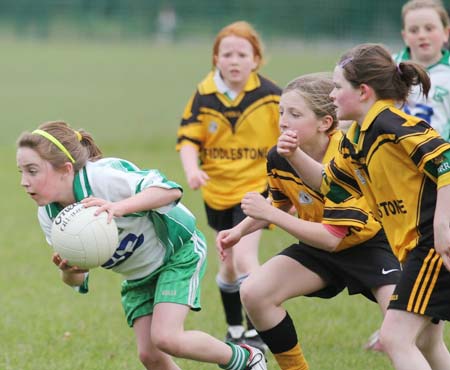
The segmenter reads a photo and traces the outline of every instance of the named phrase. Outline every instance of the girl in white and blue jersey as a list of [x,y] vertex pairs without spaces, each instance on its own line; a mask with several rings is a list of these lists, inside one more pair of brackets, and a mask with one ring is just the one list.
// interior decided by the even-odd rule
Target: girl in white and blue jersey
[[[197,229],[195,218],[190,211],[179,202],[183,191],[179,185],[168,180],[158,170],[142,170],[129,161],[116,158],[104,158],[88,132],[74,130],[64,122],[49,122],[42,124],[36,131],[23,133],[18,139],[17,162],[21,176],[21,185],[39,206],[38,213],[39,222],[49,244],[51,240],[50,230],[54,217],[67,205],[80,201],[86,207],[99,206],[97,213],[108,212],[108,219],[115,219],[119,232],[119,244],[114,254],[102,267],[123,275],[122,302],[128,324],[134,328],[140,360],[147,369],[166,370],[179,370],[172,356],[204,362],[217,363],[222,368],[231,370],[266,369],[264,357],[260,351],[247,345],[226,344],[205,333],[193,330],[184,331],[184,322],[189,310],[200,310],[200,282],[206,266],[206,245],[202,233]],[[62,280],[82,293],[88,293],[89,272],[69,264],[55,252],[51,261],[60,268]]]
[[410,0],[402,7],[402,36],[406,46],[402,51],[394,56],[394,60],[398,63],[410,60],[420,64],[427,69],[431,82],[431,88],[427,97],[424,96],[419,86],[414,86],[403,108],[406,113],[420,117],[429,123],[446,141],[450,141],[450,52],[444,48],[449,39],[449,29],[450,23],[447,11],[439,0]]

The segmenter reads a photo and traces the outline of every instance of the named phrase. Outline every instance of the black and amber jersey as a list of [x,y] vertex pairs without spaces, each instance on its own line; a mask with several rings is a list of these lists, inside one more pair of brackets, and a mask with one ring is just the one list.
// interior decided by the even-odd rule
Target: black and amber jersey
[[252,191],[263,192],[267,187],[265,165],[268,152],[271,147],[276,144],[280,132],[278,124],[278,107],[281,89],[269,80],[255,73],[251,74],[243,91],[233,100],[219,92],[213,78],[215,72],[211,72],[198,86],[197,90],[186,106],[177,135],[177,150],[186,145],[193,145],[198,149],[202,170],[206,172],[210,178],[202,188],[203,198],[210,207],[217,210],[227,209],[240,203],[245,193]]
[[[312,222],[320,222],[331,225],[348,227],[349,232],[342,240],[335,251],[339,251],[362,243],[374,237],[381,228],[380,224],[374,219],[364,198],[358,198],[350,197],[344,202],[337,204],[315,191],[305,184],[288,162],[278,154],[275,147],[270,150],[267,163],[267,168],[269,183],[269,192],[273,205],[278,208],[294,205],[300,218]],[[339,145],[344,135],[339,131],[337,131],[330,136],[330,141],[327,150],[323,159],[323,163],[327,163],[337,154]]]
[[[394,253],[403,263],[408,252],[419,244],[430,247],[434,246],[433,219],[435,210],[437,190],[438,165],[442,159],[442,154],[450,149],[450,144],[446,142],[424,121],[419,118],[408,115],[395,107],[392,100],[380,100],[370,109],[361,126],[354,122],[340,146],[339,153],[325,168],[321,191],[335,201],[343,200],[350,193],[356,196],[364,195],[375,216],[382,224]],[[439,180],[440,185],[450,184],[449,173]]]

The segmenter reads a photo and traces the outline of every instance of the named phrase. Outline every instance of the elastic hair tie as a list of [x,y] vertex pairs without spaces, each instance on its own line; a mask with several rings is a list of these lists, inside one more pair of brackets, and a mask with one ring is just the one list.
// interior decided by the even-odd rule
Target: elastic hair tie
[[353,61],[353,57],[350,57],[346,58],[343,60],[338,64],[340,66],[338,67],[344,68],[345,66],[346,65],[351,62]]
[[74,132],[79,142],[83,141],[82,140],[82,136],[80,132],[76,130],[74,130]]
[[60,149],[70,160],[72,163],[76,163],[74,159],[70,153],[59,140],[49,133],[43,130],[37,129],[32,132],[32,134],[36,134],[41,136],[47,139]]
[[397,71],[401,77],[403,74],[403,73],[400,68],[400,63],[396,65]]

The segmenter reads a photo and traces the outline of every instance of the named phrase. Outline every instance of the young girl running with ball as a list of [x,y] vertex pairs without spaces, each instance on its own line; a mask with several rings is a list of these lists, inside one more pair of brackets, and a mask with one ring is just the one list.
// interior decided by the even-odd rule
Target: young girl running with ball
[[[189,310],[200,311],[200,283],[206,264],[206,245],[202,233],[197,229],[195,217],[179,201],[183,192],[180,186],[168,180],[158,170],[142,170],[129,161],[116,158],[104,158],[90,134],[82,130],[76,131],[63,122],[50,122],[42,124],[36,131],[23,133],[18,139],[17,162],[21,177],[21,185],[37,204],[39,222],[49,244],[51,244],[50,231],[53,220],[64,207],[75,202],[80,202],[87,207],[100,206],[96,213],[107,212],[110,218],[114,217],[119,231],[119,243],[113,257],[102,266],[120,274],[125,278],[122,284],[122,302],[128,325],[134,329],[140,362],[149,370],[180,370],[171,356],[218,364],[221,368],[231,370],[266,370],[264,355],[257,349],[246,345],[226,344],[201,331],[184,329],[184,323]],[[53,254],[52,261],[61,271],[62,280],[82,293],[87,293],[89,272],[70,265],[57,254]]]

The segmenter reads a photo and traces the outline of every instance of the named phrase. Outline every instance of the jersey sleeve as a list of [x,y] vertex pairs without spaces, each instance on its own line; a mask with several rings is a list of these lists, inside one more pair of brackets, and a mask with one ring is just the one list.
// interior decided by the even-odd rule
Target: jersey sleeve
[[[174,182],[168,180],[162,173],[155,169],[147,170],[141,170],[129,162],[119,159],[108,159],[103,166],[97,164],[97,170],[89,172],[90,179],[89,179],[93,192],[94,196],[114,202],[128,198],[138,193],[147,188],[156,187],[167,189],[171,189],[176,188],[182,190],[181,186]],[[179,202],[177,201],[154,210],[165,214]]]
[[285,170],[285,177],[281,172],[282,168],[278,171],[279,163],[278,167],[275,160],[276,156],[273,147],[269,152],[266,165],[268,181],[268,195],[271,199],[272,205],[278,208],[284,209],[285,205],[290,207],[292,203],[288,195],[285,194],[283,190],[283,185],[280,177],[288,178],[286,177],[292,178]]
[[179,151],[183,145],[190,145],[195,147],[199,152],[205,137],[204,128],[201,117],[201,94],[197,91],[190,99],[187,104],[184,111],[180,125],[177,132],[177,139],[176,150]]
[[435,164],[439,164],[442,159],[442,154],[450,149],[450,144],[446,142],[443,138],[424,121],[418,121],[413,119],[412,118],[398,128],[397,129],[398,141],[403,149],[408,155],[418,169],[420,171],[424,173],[436,182],[437,178],[437,171],[433,168]]
[[351,169],[346,164],[344,158],[338,153],[329,163],[325,165],[322,175],[322,180],[320,188],[321,193],[334,202],[339,203],[347,201],[352,197],[358,198],[362,196],[362,193],[357,182],[353,177]]

